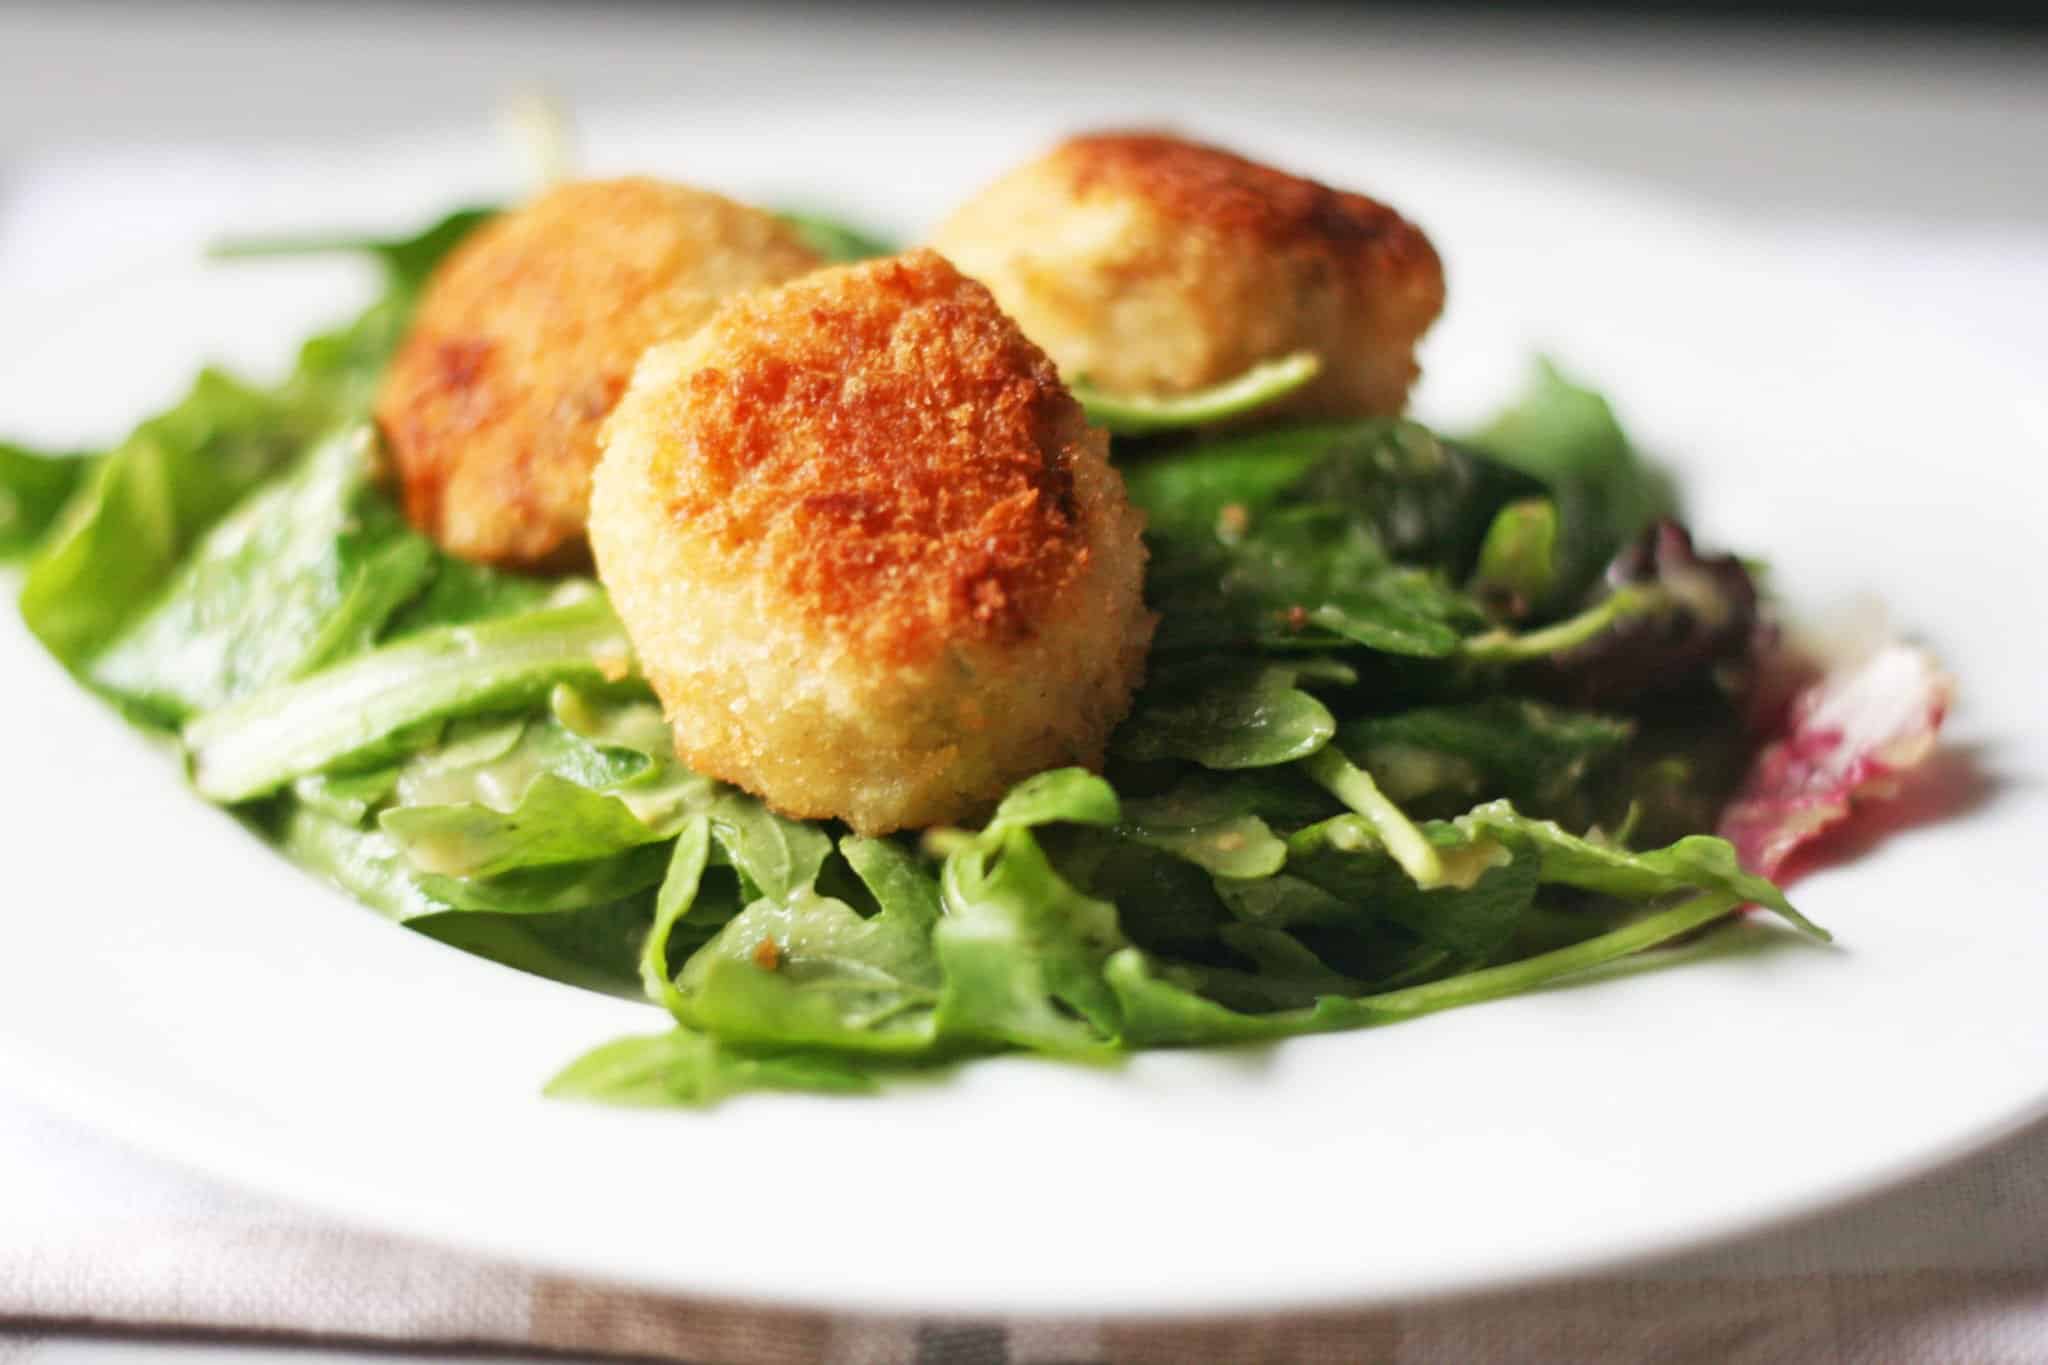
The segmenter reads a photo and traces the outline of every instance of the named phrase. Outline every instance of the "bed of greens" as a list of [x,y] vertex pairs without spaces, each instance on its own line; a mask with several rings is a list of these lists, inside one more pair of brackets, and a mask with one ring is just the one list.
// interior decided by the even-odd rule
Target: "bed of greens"
[[[1154,405],[1080,391],[1117,437],[1116,460],[1150,520],[1149,596],[1162,618],[1146,685],[1101,775],[1062,769],[1020,783],[983,828],[878,839],[776,816],[748,795],[686,771],[596,582],[516,578],[449,558],[405,522],[382,484],[369,400],[427,271],[484,213],[463,212],[406,241],[325,243],[374,253],[387,287],[360,319],[308,342],[282,384],[258,388],[216,371],[113,449],[75,456],[0,445],[0,551],[25,559],[19,606],[31,630],[82,683],[185,751],[194,787],[294,860],[415,931],[523,970],[653,1001],[672,1025],[598,1048],[560,1071],[554,1093],[624,1102],[702,1102],[752,1087],[865,1090],[892,1073],[1015,1048],[1083,1060],[1154,1046],[1254,1040],[1377,1024],[1519,992],[1684,937],[1753,903],[1814,930],[1712,830],[1754,755],[1748,704],[1759,634],[1758,589],[1744,563],[1700,554],[1674,519],[1671,488],[1634,453],[1604,401],[1548,369],[1488,428],[1455,441],[1397,419],[1190,434],[1190,425],[1246,416],[1313,375],[1312,360],[1282,360],[1210,394]],[[844,258],[880,249],[862,233],[806,219],[814,243]]]

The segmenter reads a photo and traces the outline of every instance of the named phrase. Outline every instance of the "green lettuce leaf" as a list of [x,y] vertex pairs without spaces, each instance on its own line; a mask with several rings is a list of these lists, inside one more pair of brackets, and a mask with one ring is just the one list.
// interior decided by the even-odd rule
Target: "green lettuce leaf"
[[390,620],[379,642],[390,643],[436,627],[473,624],[496,617],[532,610],[545,604],[550,595],[565,591],[600,592],[594,581],[577,578],[549,580],[528,577],[439,554],[428,587]]
[[894,254],[899,248],[884,237],[831,216],[814,212],[786,209],[776,215],[797,232],[807,246],[830,263],[849,263]]
[[[437,747],[422,751],[392,770],[391,803],[378,819],[418,871],[441,878],[484,878],[501,885],[508,873],[611,858],[674,836],[691,814],[717,809],[726,799],[715,784],[678,763],[658,705],[636,694],[605,697],[560,684],[551,691],[546,714],[506,720],[488,717],[452,728]],[[550,878],[528,879],[545,886]]]
[[1286,859],[1286,845],[1257,812],[1243,808],[1242,800],[1220,785],[1183,784],[1168,793],[1123,802],[1117,834],[1192,863],[1218,877],[1249,879],[1267,877],[1279,871]]
[[1313,885],[1344,907],[1345,918],[1364,915],[1389,921],[1467,965],[1489,961],[1510,943],[1535,897],[1541,868],[1532,843],[1515,829],[1490,827],[1483,835],[1460,827],[1432,823],[1421,830],[1439,858],[1462,863],[1462,870],[1429,888],[1420,887],[1369,823],[1348,814],[1305,829],[1288,839],[1288,875]]
[[1741,870],[1733,846],[1721,838],[1704,835],[1687,836],[1662,849],[1637,853],[1618,846],[1574,835],[1553,823],[1520,815],[1504,800],[1480,806],[1451,822],[1466,838],[1527,839],[1535,845],[1542,860],[1542,881],[1633,901],[1646,900],[1688,889],[1728,896],[1738,903],[1753,903],[1769,909],[1802,930],[1825,942],[1831,936],[1796,910],[1773,882]]
[[358,254],[370,256],[383,268],[389,288],[406,293],[416,292],[451,250],[502,210],[494,206],[473,206],[453,211],[415,233],[399,237],[345,234],[224,239],[209,247],[209,256],[219,260],[234,260],[336,254]]
[[50,651],[71,668],[81,669],[165,583],[196,539],[219,517],[298,452],[314,431],[301,414],[279,398],[209,369],[180,404],[147,422],[99,463],[73,495],[29,566],[19,602],[25,621]]
[[1336,721],[1326,705],[1299,685],[1303,679],[1339,683],[1350,681],[1351,674],[1321,666],[1253,663],[1201,668],[1167,675],[1142,695],[1133,714],[1112,738],[1116,753],[1135,762],[1180,759],[1218,770],[1260,768],[1291,762],[1320,750],[1336,733]]
[[[557,896],[560,905],[540,905],[531,886],[502,888],[496,902],[484,903],[491,884],[471,881],[454,884],[474,901],[466,909],[440,896],[435,879],[417,874],[389,836],[296,802],[288,802],[274,833],[280,848],[292,860],[409,929],[502,964],[574,986],[628,996],[637,994],[635,963],[650,912],[648,892],[622,884],[615,895]],[[555,875],[572,869],[546,869]]]
[[1523,619],[1560,595],[1559,518],[1556,504],[1548,498],[1525,498],[1503,507],[1494,517],[1481,544],[1478,561],[1466,586],[1494,616],[1511,621]]
[[35,452],[18,445],[0,442],[0,562],[34,550],[56,519],[67,502],[92,470],[92,458],[82,455],[52,455]]
[[404,331],[418,283],[436,260],[473,224],[457,215],[411,238],[373,245],[387,268],[387,293],[357,320],[305,343],[291,377],[273,391],[252,387],[218,371],[204,371],[183,401],[147,421],[96,465],[72,495],[30,564],[20,608],[33,633],[67,666],[81,671],[162,588],[200,535],[325,431],[366,415],[379,377]]
[[422,725],[455,717],[513,710],[546,697],[559,683],[598,687],[628,672],[632,658],[623,632],[602,596],[463,626],[439,627],[355,657],[296,681],[261,691],[199,716],[183,729],[195,785],[208,799],[231,804],[267,794],[295,778],[405,740]]
[[1258,1041],[1393,1023],[1442,1010],[1520,994],[1684,937],[1732,913],[1739,903],[1734,897],[1704,893],[1576,943],[1516,961],[1363,997],[1324,996],[1311,1007],[1262,1014],[1244,1013],[1226,1007],[1169,978],[1142,952],[1130,948],[1112,956],[1103,971],[1123,1013],[1125,1040],[1138,1047]]
[[[683,1018],[685,1001],[675,985],[677,950],[697,950],[742,908],[764,902],[785,904],[816,897],[816,885],[833,850],[831,839],[818,827],[777,816],[755,798],[731,789],[717,789],[706,802],[693,803],[679,833],[640,958],[639,973],[648,996]],[[714,874],[714,866],[730,869],[730,893]]]
[[812,888],[833,848],[831,837],[815,824],[780,817],[755,798],[736,791],[726,791],[709,807],[712,835],[740,878],[743,891],[749,899],[789,897]]
[[264,485],[202,537],[184,559],[159,598],[113,638],[88,668],[95,685],[172,724],[368,647],[398,605],[418,591],[432,570],[436,552],[404,524],[374,481],[374,433],[366,426],[346,427],[312,449],[296,470]]
[[1091,423],[1119,435],[1143,435],[1241,420],[1299,391],[1321,374],[1322,364],[1316,353],[1303,351],[1257,364],[1242,374],[1203,389],[1177,394],[1118,394],[1098,388],[1083,377],[1071,380],[1069,386]]
[[748,1052],[680,1026],[663,1034],[625,1037],[603,1044],[570,1063],[549,1082],[545,1092],[552,1097],[632,1106],[707,1105],[740,1092],[764,1090],[864,1093],[876,1088],[869,1067],[840,1057],[791,1051]]
[[1072,1057],[1102,1056],[1112,1048],[1120,1027],[1115,1001],[1100,972],[1107,955],[1126,944],[1112,905],[1079,892],[1056,871],[1033,834],[1037,827],[1063,821],[1106,826],[1117,819],[1116,799],[1108,784],[1076,769],[1032,778],[998,808],[987,829],[947,855],[940,878],[944,915],[932,935],[944,981],[937,1024],[944,1035],[985,1044],[1009,1044]]
[[491,878],[516,869],[584,862],[665,838],[662,831],[647,826],[619,800],[545,772],[534,779],[514,809],[502,812],[480,804],[444,806],[403,806],[385,810],[378,821],[420,871],[444,877]]
[[1155,648],[1168,656],[1255,648],[1285,651],[1355,645],[1395,655],[1440,659],[1456,650],[1462,634],[1486,623],[1478,606],[1435,571],[1394,561],[1363,520],[1348,510],[1324,503],[1279,507],[1256,518],[1235,541],[1208,546],[1160,549],[1147,589],[1162,618]]
[[1348,720],[1337,730],[1336,745],[1371,775],[1392,801],[1430,813],[1453,813],[1487,798],[1504,797],[1520,809],[1541,814],[1580,816],[1585,809],[1584,785],[1627,745],[1637,729],[1628,719],[1596,712],[1573,711],[1514,696],[1500,695],[1469,702],[1417,708]]
[[1273,429],[1161,452],[1121,466],[1129,498],[1147,513],[1147,532],[1154,541],[1172,545],[1192,541],[1196,546],[1242,533],[1252,515],[1276,505],[1283,492],[1330,452],[1361,433],[1357,426],[1324,424]]
[[1528,387],[1515,403],[1497,416],[1473,441],[1485,455],[1540,480],[1556,504],[1558,521],[1549,606],[1573,600],[1589,586],[1617,551],[1658,518],[1671,513],[1673,500],[1668,481],[1638,457],[1603,397],[1571,382],[1547,361],[1539,361]]
[[723,1039],[883,1053],[923,1052],[933,1044],[941,976],[928,925],[889,907],[867,918],[840,900],[806,889],[778,898],[762,898],[743,910],[688,959],[677,982],[682,1018]]

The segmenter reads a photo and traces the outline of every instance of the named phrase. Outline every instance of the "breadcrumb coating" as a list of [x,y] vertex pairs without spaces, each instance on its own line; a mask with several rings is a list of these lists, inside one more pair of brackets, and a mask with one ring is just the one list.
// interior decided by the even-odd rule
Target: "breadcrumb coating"
[[788,281],[820,263],[787,226],[767,213],[697,189],[640,178],[565,184],[478,229],[433,275],[374,407],[411,521],[463,558],[522,568],[574,568],[589,563],[584,530],[599,427],[624,392],[635,362],[648,345],[693,332],[727,294]]
[[1337,417],[1398,414],[1417,373],[1415,346],[1444,306],[1441,261],[1423,233],[1386,205],[1254,162],[1221,149],[1154,132],[1106,132],[1074,137],[1044,157],[1013,170],[962,205],[931,239],[932,246],[992,290],[1000,304],[1053,356],[1063,374],[1112,392],[1169,395],[1200,389],[1297,350],[1314,351],[1323,362],[1322,376],[1268,415]]
[[606,428],[590,523],[599,571],[674,726],[679,755],[696,770],[746,787],[788,816],[843,819],[864,833],[979,819],[1014,781],[1051,767],[1097,763],[1139,680],[1154,621],[1142,604],[1142,520],[1054,367],[979,287],[929,250],[820,272],[779,289],[729,300],[694,337],[650,349]]

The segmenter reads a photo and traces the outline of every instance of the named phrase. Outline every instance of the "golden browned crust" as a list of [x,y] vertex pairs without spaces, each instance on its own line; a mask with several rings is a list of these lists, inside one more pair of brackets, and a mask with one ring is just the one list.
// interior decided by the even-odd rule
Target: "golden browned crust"
[[1071,137],[1054,153],[1070,172],[1076,192],[1086,194],[1099,188],[1142,197],[1161,213],[1184,223],[1253,240],[1270,249],[1323,250],[1377,276],[1434,276],[1441,291],[1441,262],[1424,234],[1392,208],[1363,195],[1341,190],[1258,163],[1217,147],[1151,131],[1107,131]]
[[394,462],[407,515],[448,549],[467,558],[528,568],[574,567],[588,562],[584,530],[599,427],[623,392],[637,358],[648,345],[693,330],[724,293],[780,282],[814,267],[817,259],[773,216],[699,191],[643,178],[563,185],[478,230],[435,272],[377,398],[375,412]]
[[673,443],[654,477],[677,524],[730,558],[774,564],[783,602],[818,621],[859,623],[858,638],[880,658],[921,660],[946,641],[1020,639],[1086,564],[1089,551],[1076,518],[1072,464],[1086,424],[1049,360],[999,311],[989,293],[928,250],[825,272],[773,293],[729,300],[700,337],[717,359],[688,378]]
[[863,833],[981,819],[1015,781],[1051,767],[1097,764],[1140,679],[1154,620],[1144,606],[1142,520],[1107,459],[1107,437],[1089,427],[1042,352],[974,285],[931,251],[822,272],[772,291],[732,300],[691,337],[650,347],[602,435],[605,452],[595,479],[589,532],[602,578],[691,769],[744,787],[787,816],[842,819]]
[[961,205],[933,236],[932,245],[981,282],[1068,375],[1114,392],[1176,394],[1223,382],[1260,363],[1297,351],[1313,352],[1323,363],[1322,375],[1260,420],[1281,416],[1340,417],[1399,413],[1417,372],[1414,347],[1444,306],[1442,262],[1422,232],[1387,205],[1258,163],[1221,149],[1154,132],[1103,132],[1071,138],[1044,157],[1016,168]]

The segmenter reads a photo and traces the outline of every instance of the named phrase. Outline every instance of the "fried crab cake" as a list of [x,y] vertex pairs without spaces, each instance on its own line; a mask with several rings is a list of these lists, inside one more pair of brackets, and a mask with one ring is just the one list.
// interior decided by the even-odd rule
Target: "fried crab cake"
[[1050,767],[1097,764],[1140,679],[1154,621],[1142,603],[1142,519],[1052,364],[978,286],[929,250],[824,271],[776,290],[730,299],[694,337],[650,349],[606,427],[589,528],[599,570],[691,768],[749,789],[786,816],[843,819],[862,833],[976,820],[1016,781]]
[[1077,137],[997,180],[959,208],[929,243],[983,284],[1068,376],[1115,394],[1174,395],[1218,384],[1258,364],[1298,351],[1314,352],[1323,364],[1319,377],[1269,414],[1326,417],[1398,414],[1417,375],[1414,347],[1443,308],[1444,284],[1441,262],[1424,234],[1387,206],[1210,147],[1154,133],[1104,133]]
[[433,274],[375,406],[409,518],[452,553],[468,559],[521,568],[570,568],[588,564],[585,526],[599,428],[624,391],[638,357],[651,344],[693,332],[727,295],[784,282],[820,264],[789,227],[767,213],[697,189],[639,178],[566,184],[476,230]]

